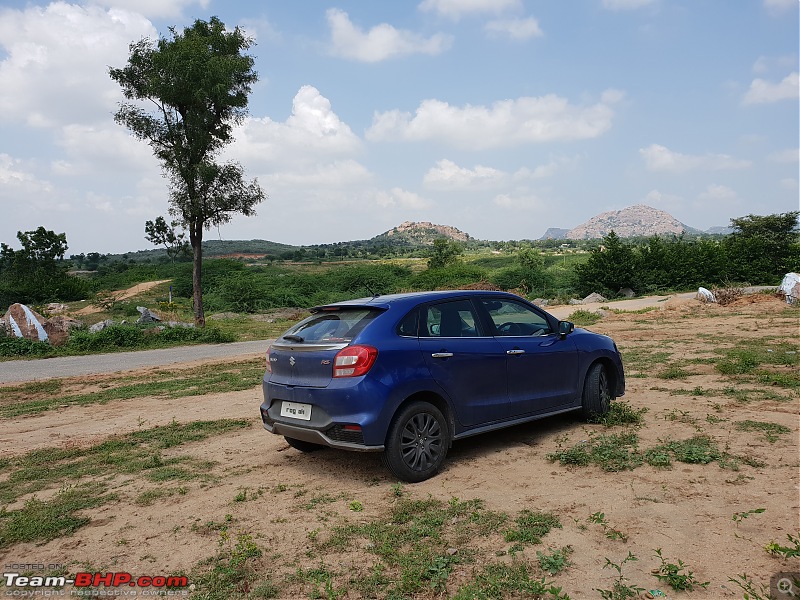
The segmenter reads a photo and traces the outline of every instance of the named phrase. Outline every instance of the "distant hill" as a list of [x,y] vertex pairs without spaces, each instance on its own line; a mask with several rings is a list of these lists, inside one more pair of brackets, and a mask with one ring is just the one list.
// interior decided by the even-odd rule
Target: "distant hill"
[[674,218],[669,213],[645,205],[639,204],[616,211],[610,211],[595,216],[584,223],[568,231],[564,237],[568,239],[595,239],[605,237],[613,230],[619,237],[645,237],[686,233],[701,233],[700,231],[690,227]]
[[466,242],[472,239],[470,235],[454,227],[434,224],[429,222],[414,222],[408,221],[371,239],[371,241],[376,242],[384,241],[388,243],[415,246],[426,245],[432,245],[435,239],[443,237],[462,242]]
[[559,228],[551,227],[541,236],[540,240],[555,239],[564,239],[570,230],[568,229]]

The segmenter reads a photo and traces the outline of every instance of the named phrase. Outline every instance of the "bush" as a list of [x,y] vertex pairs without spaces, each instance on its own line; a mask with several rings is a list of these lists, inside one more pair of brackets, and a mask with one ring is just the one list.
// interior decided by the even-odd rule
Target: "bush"
[[473,265],[458,264],[438,269],[428,269],[414,275],[409,281],[409,288],[417,290],[457,289],[465,285],[472,284],[488,279],[486,270]]
[[28,357],[33,358],[49,356],[54,352],[52,347],[46,342],[42,342],[9,336],[0,335],[0,357]]

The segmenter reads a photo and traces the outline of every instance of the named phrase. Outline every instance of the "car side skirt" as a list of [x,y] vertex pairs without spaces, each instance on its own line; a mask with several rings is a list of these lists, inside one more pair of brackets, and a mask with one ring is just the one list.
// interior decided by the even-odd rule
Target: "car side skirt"
[[533,415],[529,415],[511,420],[505,420],[463,431],[457,434],[453,437],[453,441],[481,434],[500,429],[502,429],[565,413],[575,411],[580,409],[580,407],[571,406],[566,408],[545,413]]

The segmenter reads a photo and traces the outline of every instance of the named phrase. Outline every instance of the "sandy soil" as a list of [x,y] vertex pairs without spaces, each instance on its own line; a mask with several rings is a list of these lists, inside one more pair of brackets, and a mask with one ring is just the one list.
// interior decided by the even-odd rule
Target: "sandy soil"
[[[744,572],[763,585],[779,571],[800,571],[800,560],[773,557],[762,548],[773,540],[787,545],[786,535],[800,532],[798,421],[800,401],[796,390],[769,388],[786,399],[742,402],[722,394],[695,396],[673,390],[720,390],[733,384],[708,364],[687,365],[692,374],[683,379],[659,379],[660,364],[643,373],[629,366],[626,400],[634,408],[646,407],[645,424],[639,431],[642,449],[668,439],[686,439],[700,432],[710,435],[725,451],[763,461],[762,468],[742,464],[737,472],[715,464],[701,465],[677,463],[667,470],[644,465],[632,471],[609,473],[597,467],[566,467],[548,460],[546,455],[589,438],[590,434],[621,431],[583,423],[572,416],[560,416],[455,443],[442,472],[431,480],[404,488],[416,498],[483,499],[488,509],[516,514],[525,509],[557,513],[564,528],[549,532],[543,546],[526,549],[525,556],[535,559],[535,550],[572,545],[571,567],[554,578],[573,599],[599,598],[598,588],[610,589],[616,572],[604,567],[607,558],[618,563],[631,551],[640,560],[625,565],[624,576],[647,589],[661,588],[671,598],[743,598],[742,591],[728,579]],[[249,428],[168,451],[214,462],[212,482],[186,482],[187,493],[172,496],[150,506],[137,506],[132,498],[158,484],[120,475],[109,483],[121,500],[87,512],[93,522],[73,534],[42,545],[19,544],[0,554],[1,562],[58,563],[151,575],[187,572],[216,553],[220,534],[202,525],[231,515],[236,530],[250,532],[265,554],[258,567],[275,577],[321,564],[346,576],[372,559],[362,550],[321,556],[311,553],[310,531],[322,538],[332,526],[346,522],[365,522],[386,512],[391,503],[393,481],[382,466],[379,455],[326,451],[304,455],[263,430],[257,413],[262,391],[258,385],[245,391],[178,399],[148,398],[51,411],[40,416],[4,420],[0,434],[0,456],[16,455],[38,448],[93,444],[110,436],[177,421],[243,418],[252,421]],[[716,336],[728,343],[775,344],[781,340],[797,345],[798,315],[776,299],[762,296],[743,299],[729,307],[685,303],[643,314],[611,314],[589,329],[611,335],[625,353],[665,351],[675,360],[714,356]],[[683,560],[699,581],[710,581],[709,587],[689,593],[672,591],[653,577],[656,547],[673,562]],[[733,424],[747,419],[783,424],[792,430],[771,444],[759,433],[741,433]],[[511,546],[498,534],[477,542],[478,565],[500,560],[496,554]],[[587,523],[588,515],[602,510],[609,524],[628,535],[628,542],[607,539],[598,525]],[[281,584],[281,598],[308,597],[309,589],[297,584]],[[333,502],[310,510],[300,507],[306,499],[324,493],[338,498]],[[460,564],[450,576],[450,593],[476,566]],[[736,523],[732,515],[758,508],[767,510]],[[347,509],[351,500],[362,502],[365,511],[356,514]],[[233,497],[246,488],[253,499],[236,503]]]
[[[160,280],[140,283],[125,290],[122,290],[113,294],[116,300],[119,301],[127,299],[146,292],[157,286],[171,280]],[[104,310],[99,307],[89,305],[74,312],[75,315],[83,315],[96,313]]]

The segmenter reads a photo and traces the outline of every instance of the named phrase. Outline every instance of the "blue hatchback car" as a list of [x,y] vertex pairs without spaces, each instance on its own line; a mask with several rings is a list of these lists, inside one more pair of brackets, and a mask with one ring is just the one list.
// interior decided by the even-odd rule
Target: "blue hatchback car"
[[459,290],[386,295],[335,303],[312,309],[312,315],[289,329],[269,347],[263,386],[262,422],[267,431],[284,436],[289,445],[306,453],[327,446],[346,450],[383,452],[384,465],[400,480],[417,483],[438,473],[453,440],[569,411],[580,411],[585,419],[608,412],[611,400],[624,394],[625,382],[621,356],[611,338],[574,327],[572,323],[560,320],[514,294],[502,292]]

